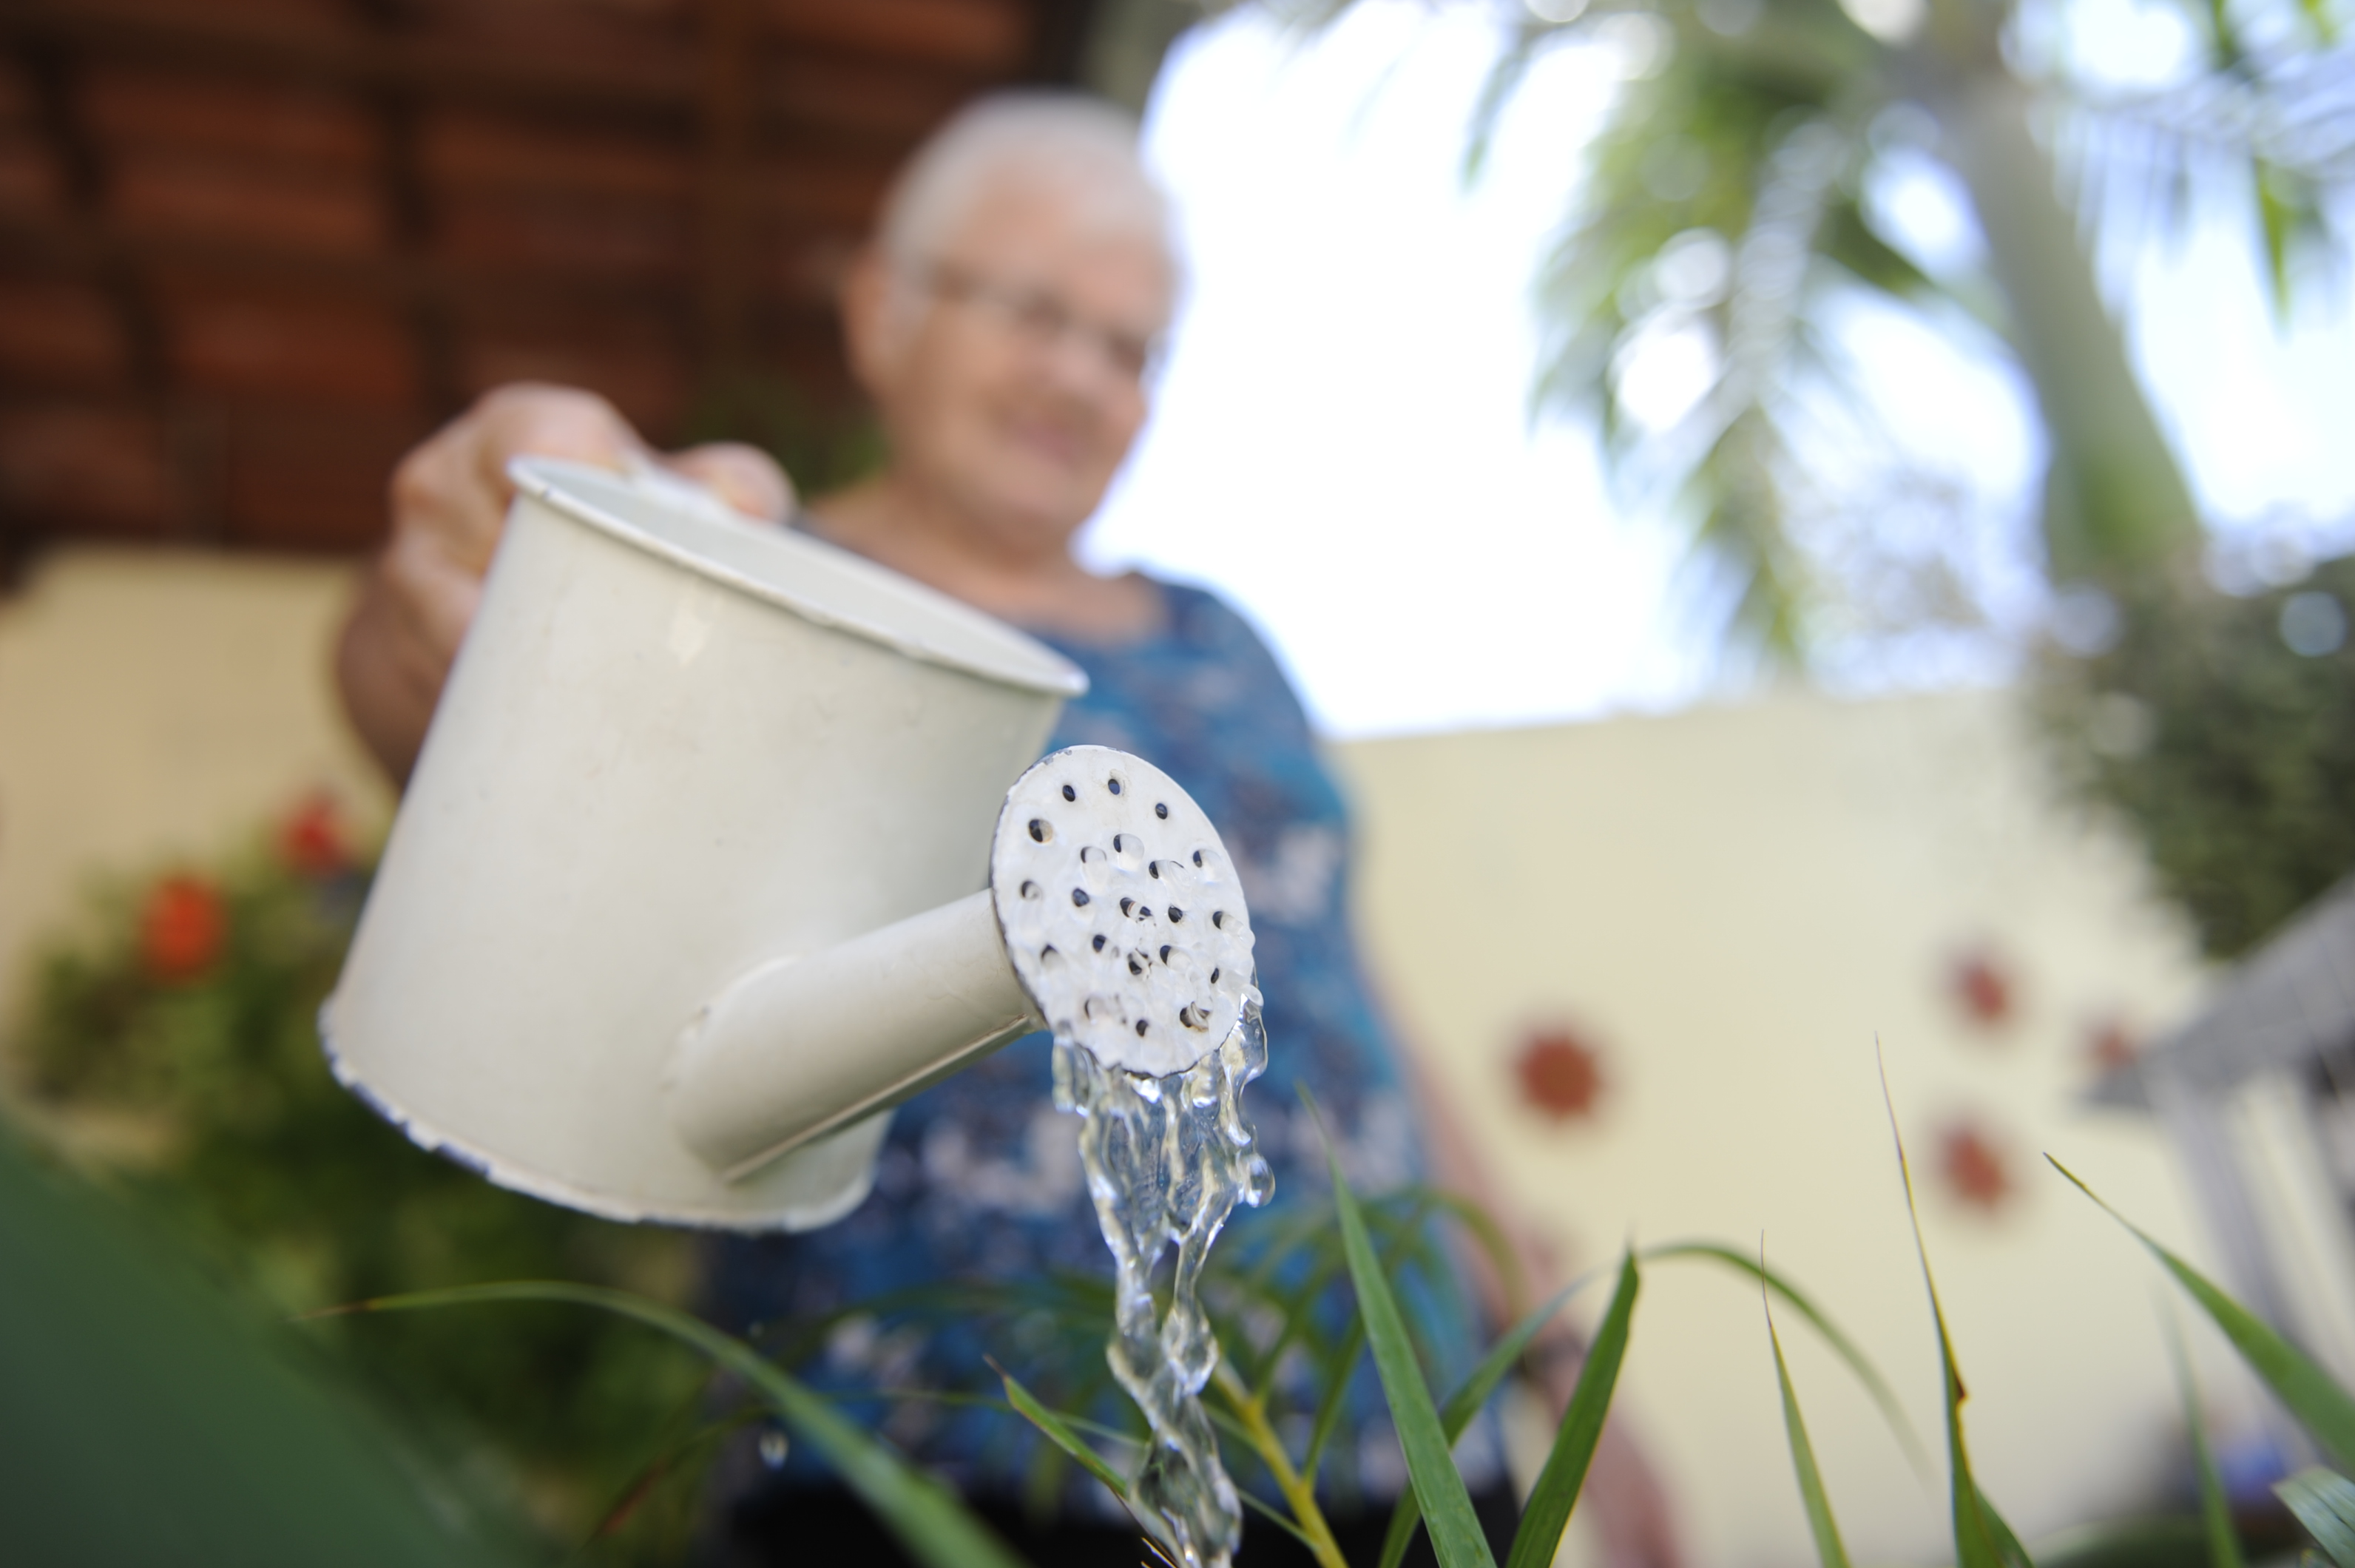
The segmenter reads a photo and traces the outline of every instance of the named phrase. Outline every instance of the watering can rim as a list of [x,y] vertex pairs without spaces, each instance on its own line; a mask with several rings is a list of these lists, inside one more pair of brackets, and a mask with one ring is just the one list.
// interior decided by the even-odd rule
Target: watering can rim
[[1091,683],[1082,669],[1036,637],[911,578],[798,530],[753,525],[716,501],[704,518],[713,526],[740,528],[761,548],[803,554],[869,586],[907,600],[917,613],[948,622],[968,634],[969,650],[945,646],[911,629],[890,625],[830,606],[668,539],[596,503],[582,489],[644,503],[649,499],[621,473],[567,460],[525,457],[510,462],[507,473],[518,490],[577,522],[711,581],[791,612],[807,621],[881,645],[903,656],[1014,687],[1067,699],[1083,695]]

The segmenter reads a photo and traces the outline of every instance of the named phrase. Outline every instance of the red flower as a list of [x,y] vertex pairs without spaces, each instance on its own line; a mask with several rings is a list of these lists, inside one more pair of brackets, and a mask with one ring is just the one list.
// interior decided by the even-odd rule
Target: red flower
[[306,877],[325,878],[349,869],[352,859],[335,797],[324,790],[305,797],[278,826],[277,847],[280,857],[291,869]]
[[1967,1205],[1991,1213],[2003,1206],[2015,1186],[1999,1143],[1988,1133],[1969,1120],[1951,1123],[1941,1135],[1938,1150],[1938,1171],[1953,1195]]
[[1603,1087],[1598,1051],[1566,1026],[1534,1032],[1515,1064],[1526,1101],[1536,1109],[1556,1121],[1591,1115]]
[[1997,1029],[2011,1021],[2017,1008],[2014,981],[2000,960],[1989,949],[1978,948],[1958,957],[1949,969],[1948,987],[1955,1003],[1968,1020],[1983,1029]]
[[163,984],[183,984],[199,977],[221,957],[228,937],[228,912],[219,891],[209,883],[186,874],[163,878],[150,891],[140,916],[140,957],[149,977]]

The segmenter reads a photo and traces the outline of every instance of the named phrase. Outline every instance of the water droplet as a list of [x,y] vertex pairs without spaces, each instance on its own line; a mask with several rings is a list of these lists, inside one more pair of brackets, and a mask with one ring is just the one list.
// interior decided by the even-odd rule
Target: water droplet
[[790,1444],[786,1433],[773,1427],[762,1432],[758,1441],[758,1455],[764,1467],[773,1471],[783,1468],[790,1453]]

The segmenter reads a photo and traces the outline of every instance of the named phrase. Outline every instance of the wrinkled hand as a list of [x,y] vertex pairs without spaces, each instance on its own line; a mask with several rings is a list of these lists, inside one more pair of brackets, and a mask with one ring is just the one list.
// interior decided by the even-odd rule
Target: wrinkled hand
[[620,470],[650,460],[711,488],[738,510],[756,517],[783,519],[794,502],[791,482],[769,457],[751,447],[721,443],[657,458],[612,405],[591,393],[551,386],[523,384],[497,389],[405,456],[390,484],[391,536],[344,629],[336,668],[347,712],[362,738],[395,780],[406,780],[453,660],[474,614],[513,492],[506,469],[510,459],[526,454],[567,459]]

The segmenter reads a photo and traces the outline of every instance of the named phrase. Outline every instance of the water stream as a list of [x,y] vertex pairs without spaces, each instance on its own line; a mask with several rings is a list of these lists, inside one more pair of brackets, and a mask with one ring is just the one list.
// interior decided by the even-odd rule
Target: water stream
[[[1053,1056],[1055,1104],[1082,1117],[1080,1144],[1090,1192],[1116,1269],[1115,1328],[1106,1356],[1117,1380],[1146,1416],[1153,1435],[1135,1485],[1136,1497],[1164,1521],[1181,1568],[1225,1568],[1241,1535],[1241,1504],[1218,1456],[1215,1434],[1198,1397],[1216,1367],[1220,1350],[1195,1289],[1209,1250],[1238,1200],[1256,1207],[1270,1197],[1273,1179],[1241,1107],[1241,1090],[1264,1071],[1268,1056],[1257,1008],[1252,1005],[1221,1045],[1186,1070],[1158,1078],[1104,1065],[1088,1048],[1059,1032]],[[1166,1308],[1156,1299],[1152,1278],[1163,1252],[1176,1249]]]

